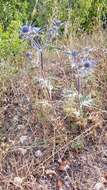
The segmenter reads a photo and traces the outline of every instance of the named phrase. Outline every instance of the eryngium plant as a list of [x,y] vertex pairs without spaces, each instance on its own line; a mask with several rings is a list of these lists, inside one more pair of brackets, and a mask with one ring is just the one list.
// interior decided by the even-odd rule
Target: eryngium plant
[[39,34],[41,34],[43,30],[41,28],[30,25],[26,25],[22,26],[22,27],[20,31],[20,37],[25,40],[28,40],[31,44],[32,47],[38,51],[40,55],[41,69],[42,71],[43,69],[43,48],[41,40],[41,35]]

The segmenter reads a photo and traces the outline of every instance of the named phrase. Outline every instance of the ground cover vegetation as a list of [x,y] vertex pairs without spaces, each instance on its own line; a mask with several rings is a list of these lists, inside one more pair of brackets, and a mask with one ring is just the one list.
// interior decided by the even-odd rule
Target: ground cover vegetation
[[107,190],[107,89],[106,91],[107,83],[107,1],[105,0],[47,0],[4,0],[0,0],[0,190]]

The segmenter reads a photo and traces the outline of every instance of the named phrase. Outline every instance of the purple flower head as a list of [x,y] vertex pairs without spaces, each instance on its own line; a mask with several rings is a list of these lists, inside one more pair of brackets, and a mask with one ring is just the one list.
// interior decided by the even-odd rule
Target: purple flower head
[[89,74],[94,71],[95,68],[97,63],[95,60],[91,59],[83,59],[81,62],[81,66],[80,70],[79,70],[82,75],[85,76],[83,75],[87,76],[85,75]]
[[29,35],[31,31],[31,26],[29,25],[23,25],[20,30],[20,37],[21,39],[25,39],[29,40]]
[[[20,33],[20,37],[24,40],[28,40],[33,48],[34,48],[41,52],[42,50],[42,46],[41,39],[40,35],[43,30],[44,29],[39,28],[41,27],[36,27],[32,25],[25,25],[23,26],[22,27]],[[31,57],[31,55],[29,55],[26,57]]]
[[61,21],[57,19],[53,19],[55,20],[52,20],[51,26],[47,31],[47,36],[49,41],[53,41],[54,40],[59,36],[59,32],[60,28],[64,23]]
[[22,27],[20,31],[20,37],[23,39],[32,40],[34,37],[39,35],[39,34],[44,30],[39,27],[36,27],[32,25],[25,25],[23,26]]
[[74,57],[77,57],[78,55],[78,51],[76,50],[72,50],[71,54],[73,58]]
[[32,52],[26,52],[26,56],[27,58],[32,59]]
[[50,28],[48,31],[48,40],[51,41],[49,40],[54,40],[59,34],[58,29],[57,29],[53,27],[54,28]]
[[95,68],[96,64],[96,61],[92,59],[88,59],[84,60],[83,58],[82,62],[82,66],[83,64],[84,68],[88,69],[91,68]]
[[89,60],[88,62],[87,60],[84,64],[84,68],[89,68],[90,66]]
[[28,33],[30,28],[29,27],[28,25],[24,25],[23,27],[22,25],[21,32],[22,33]]

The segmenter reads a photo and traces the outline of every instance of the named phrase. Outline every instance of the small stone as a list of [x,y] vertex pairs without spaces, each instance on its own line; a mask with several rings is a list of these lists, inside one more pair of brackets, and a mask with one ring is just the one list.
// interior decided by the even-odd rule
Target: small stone
[[27,142],[27,136],[21,136],[20,138],[20,142],[23,144]]
[[19,177],[15,177],[14,180],[14,184],[18,186],[21,186],[23,179],[18,176]]
[[13,121],[16,122],[18,121],[18,116],[16,115],[13,117]]
[[19,125],[16,127],[20,130],[25,128],[25,126],[23,125]]
[[18,151],[21,152],[22,155],[25,155],[27,151],[26,149],[22,148],[18,148]]
[[42,154],[41,150],[37,150],[35,153],[35,156],[39,158],[42,157],[43,154]]
[[102,183],[98,182],[99,183],[96,183],[95,187],[94,185],[94,190],[104,190],[104,185]]
[[46,171],[46,175],[53,176],[53,175],[57,175],[55,171],[50,169],[47,169]]

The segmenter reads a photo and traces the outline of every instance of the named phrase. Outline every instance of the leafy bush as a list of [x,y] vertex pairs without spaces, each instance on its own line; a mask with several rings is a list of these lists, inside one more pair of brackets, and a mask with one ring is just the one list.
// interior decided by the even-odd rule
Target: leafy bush
[[21,52],[25,49],[25,43],[21,43],[23,42],[19,39],[19,32],[20,22],[18,21],[11,21],[11,22],[8,28],[7,27],[7,31],[3,31],[3,29],[1,25],[0,28],[0,51],[1,49],[0,53],[0,57],[3,58],[7,59],[8,56],[14,56]]
[[19,38],[19,30],[22,23],[28,20],[28,2],[25,0],[7,0],[5,1],[1,0],[0,3],[0,59],[5,58],[6,60],[9,55],[10,57],[15,55],[22,51],[23,48],[24,50],[24,46]]
[[7,0],[3,1],[5,0],[0,0],[0,23],[2,24],[3,28],[4,29],[6,30],[9,25],[10,24],[12,20],[16,20],[23,21],[23,22],[27,20],[28,18],[29,8],[27,0]]

